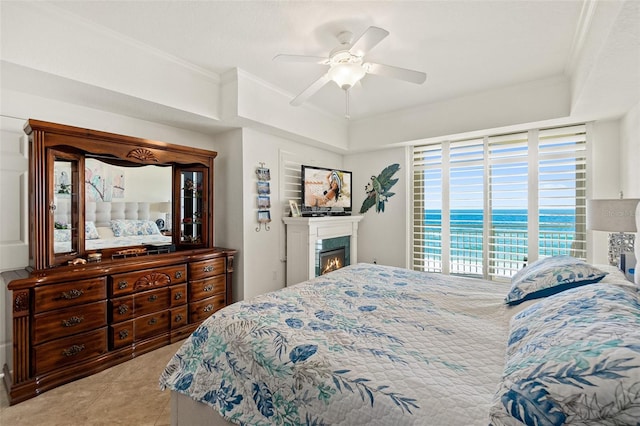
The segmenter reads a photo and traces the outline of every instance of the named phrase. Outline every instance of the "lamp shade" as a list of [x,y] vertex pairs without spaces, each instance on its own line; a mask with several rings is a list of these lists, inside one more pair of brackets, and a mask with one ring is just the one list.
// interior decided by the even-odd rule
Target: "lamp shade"
[[629,232],[636,232],[636,208],[640,199],[601,199],[599,200],[587,200],[586,207],[587,214],[586,221],[586,226],[588,230],[603,231],[620,233]]
[[366,73],[361,64],[355,63],[340,63],[332,66],[328,73],[330,78],[342,89],[347,90],[364,77]]

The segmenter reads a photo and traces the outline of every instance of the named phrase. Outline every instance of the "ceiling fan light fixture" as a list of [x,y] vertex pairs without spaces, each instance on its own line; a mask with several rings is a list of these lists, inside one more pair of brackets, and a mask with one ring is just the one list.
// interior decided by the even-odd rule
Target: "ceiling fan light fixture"
[[344,90],[348,90],[359,81],[363,78],[366,72],[360,63],[339,63],[332,66],[328,73],[331,80],[335,82],[338,86]]

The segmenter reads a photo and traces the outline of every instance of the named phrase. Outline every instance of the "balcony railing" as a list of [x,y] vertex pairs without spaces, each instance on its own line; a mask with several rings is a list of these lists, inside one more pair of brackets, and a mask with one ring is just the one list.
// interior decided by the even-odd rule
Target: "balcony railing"
[[[483,277],[491,279],[506,279],[511,277],[526,265],[528,260],[528,232],[512,230],[494,230],[489,237],[489,251],[487,257],[486,271],[483,260],[483,235],[482,230],[457,229],[453,228],[450,233],[450,255],[449,268],[450,274]],[[539,257],[544,257],[556,255],[572,255],[578,257],[583,257],[583,251],[576,248],[575,231],[561,232],[557,231],[549,232],[541,231],[539,239]],[[420,242],[422,257],[414,260],[414,268],[430,272],[443,272],[440,228],[436,230],[428,230],[422,235]]]

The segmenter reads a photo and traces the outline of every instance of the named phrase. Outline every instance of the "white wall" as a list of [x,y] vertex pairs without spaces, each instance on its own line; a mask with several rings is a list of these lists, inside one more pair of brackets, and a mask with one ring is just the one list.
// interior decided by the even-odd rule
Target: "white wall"
[[[625,115],[621,121],[620,132],[620,143],[621,160],[620,177],[622,189],[628,198],[640,198],[640,102]],[[637,263],[635,268],[636,272],[635,282],[640,284],[640,229],[637,230],[635,243]]]
[[639,103],[625,115],[621,121],[620,130],[620,147],[621,160],[620,174],[621,187],[626,197],[631,198],[640,198],[640,103]]
[[214,189],[215,239],[218,246],[233,248],[239,250],[234,259],[233,291],[233,300],[236,301],[244,299],[244,259],[245,255],[243,249],[244,245],[245,231],[243,225],[243,181],[244,177],[242,155],[243,151],[242,130],[236,129],[225,133],[216,137],[218,153],[214,163]]
[[408,267],[406,250],[408,235],[407,229],[408,221],[407,197],[408,169],[405,158],[405,147],[345,156],[344,168],[353,172],[352,192],[353,196],[353,213],[357,215],[366,197],[365,186],[371,181],[370,176],[377,176],[388,166],[395,163],[400,164],[400,168],[393,177],[400,179],[389,191],[396,193],[386,201],[384,212],[376,212],[375,207],[371,207],[364,215],[364,219],[359,223],[358,242],[358,261],[371,263],[375,261],[379,264],[401,267]]
[[529,123],[566,117],[570,114],[569,79],[562,77],[553,77],[446,100],[370,118],[352,121],[349,131],[349,151],[369,151],[372,147],[381,148],[391,144],[493,128]]
[[[321,165],[328,167],[343,168],[342,156],[287,139],[250,129],[243,129],[243,188],[238,197],[242,197],[243,205],[243,264],[244,288],[240,291],[246,299],[262,293],[279,289],[284,287],[286,266],[284,262],[285,226],[282,220],[284,205],[288,206],[288,200],[280,192],[280,158],[283,153],[287,153],[290,157],[297,158],[303,163]],[[262,163],[270,169],[271,224],[268,232],[263,225],[260,231],[255,231],[258,226],[257,217],[257,179],[254,171]]]
[[[593,123],[588,129],[588,134],[590,146],[591,167],[588,173],[587,198],[596,199],[619,198],[619,193],[622,188],[620,177],[621,154],[620,147],[620,120],[607,120]],[[608,233],[600,231],[588,231],[587,242],[588,249],[587,261],[600,264],[608,264]]]

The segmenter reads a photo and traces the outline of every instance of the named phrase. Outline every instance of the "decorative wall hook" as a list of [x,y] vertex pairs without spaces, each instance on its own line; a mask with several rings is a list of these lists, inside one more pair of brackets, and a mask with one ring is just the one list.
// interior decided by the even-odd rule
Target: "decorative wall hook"
[[266,231],[270,231],[270,228],[267,222],[260,222],[256,228],[256,232],[260,232],[261,228],[262,230],[262,226],[263,224]]

